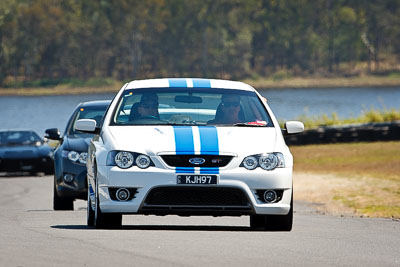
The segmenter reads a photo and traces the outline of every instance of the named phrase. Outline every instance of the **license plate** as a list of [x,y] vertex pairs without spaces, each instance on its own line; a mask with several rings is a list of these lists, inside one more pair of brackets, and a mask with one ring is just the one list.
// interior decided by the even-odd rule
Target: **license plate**
[[217,175],[177,175],[177,184],[217,184]]
[[23,166],[21,166],[21,170],[26,171],[34,169],[33,168],[33,166],[27,165]]

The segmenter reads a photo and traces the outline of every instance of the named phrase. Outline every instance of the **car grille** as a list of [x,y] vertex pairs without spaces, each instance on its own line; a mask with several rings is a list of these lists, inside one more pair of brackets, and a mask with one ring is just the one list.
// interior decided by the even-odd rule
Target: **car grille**
[[53,166],[52,160],[47,157],[42,158],[20,159],[0,159],[0,172],[4,171],[5,172],[31,171],[39,171],[44,170],[42,171],[52,170]]
[[12,159],[10,158],[21,159],[26,159],[35,158],[35,154],[30,150],[24,150],[22,151],[6,151],[5,154],[6,157]]
[[250,209],[250,204],[244,192],[238,188],[218,187],[185,187],[162,187],[151,190],[144,202],[144,208],[154,206],[179,207],[185,207],[189,206],[198,207],[233,207]]
[[[174,167],[223,167],[229,164],[230,161],[232,160],[233,156],[210,155],[163,155],[162,158],[167,165]],[[190,159],[194,159],[195,158],[200,158],[205,160],[203,164],[194,164],[190,163]]]

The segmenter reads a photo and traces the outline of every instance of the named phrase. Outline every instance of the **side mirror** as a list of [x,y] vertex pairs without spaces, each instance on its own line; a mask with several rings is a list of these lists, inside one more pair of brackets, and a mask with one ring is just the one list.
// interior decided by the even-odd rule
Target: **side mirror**
[[44,137],[48,139],[60,141],[62,139],[60,133],[59,129],[57,128],[53,128],[45,130],[45,135]]
[[289,134],[293,134],[300,133],[304,131],[304,124],[302,122],[296,121],[289,121],[285,123],[285,126],[284,133]]
[[74,129],[81,132],[94,134],[98,133],[99,129],[100,128],[96,128],[96,121],[92,119],[79,119],[81,120],[77,120],[74,125]]

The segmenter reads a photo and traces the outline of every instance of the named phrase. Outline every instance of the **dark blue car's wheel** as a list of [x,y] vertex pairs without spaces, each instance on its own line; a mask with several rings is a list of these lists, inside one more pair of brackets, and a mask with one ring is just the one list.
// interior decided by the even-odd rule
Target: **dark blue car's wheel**
[[54,184],[53,201],[53,209],[56,210],[73,210],[74,208],[73,203],[73,199],[71,198],[59,197],[56,188]]

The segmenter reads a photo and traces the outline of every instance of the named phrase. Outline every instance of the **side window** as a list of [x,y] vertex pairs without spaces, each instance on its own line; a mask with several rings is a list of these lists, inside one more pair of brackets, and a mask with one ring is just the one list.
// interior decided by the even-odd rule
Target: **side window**
[[124,97],[120,103],[120,105],[117,110],[119,111],[115,114],[115,120],[117,123],[121,123],[123,124],[128,122],[131,114],[132,108],[134,105],[140,101],[140,96],[138,95],[126,95],[128,96],[124,96]]
[[71,134],[73,131],[73,123],[75,122],[78,112],[78,110],[79,109],[75,110],[73,114],[70,118],[67,124],[64,134],[65,135]]

